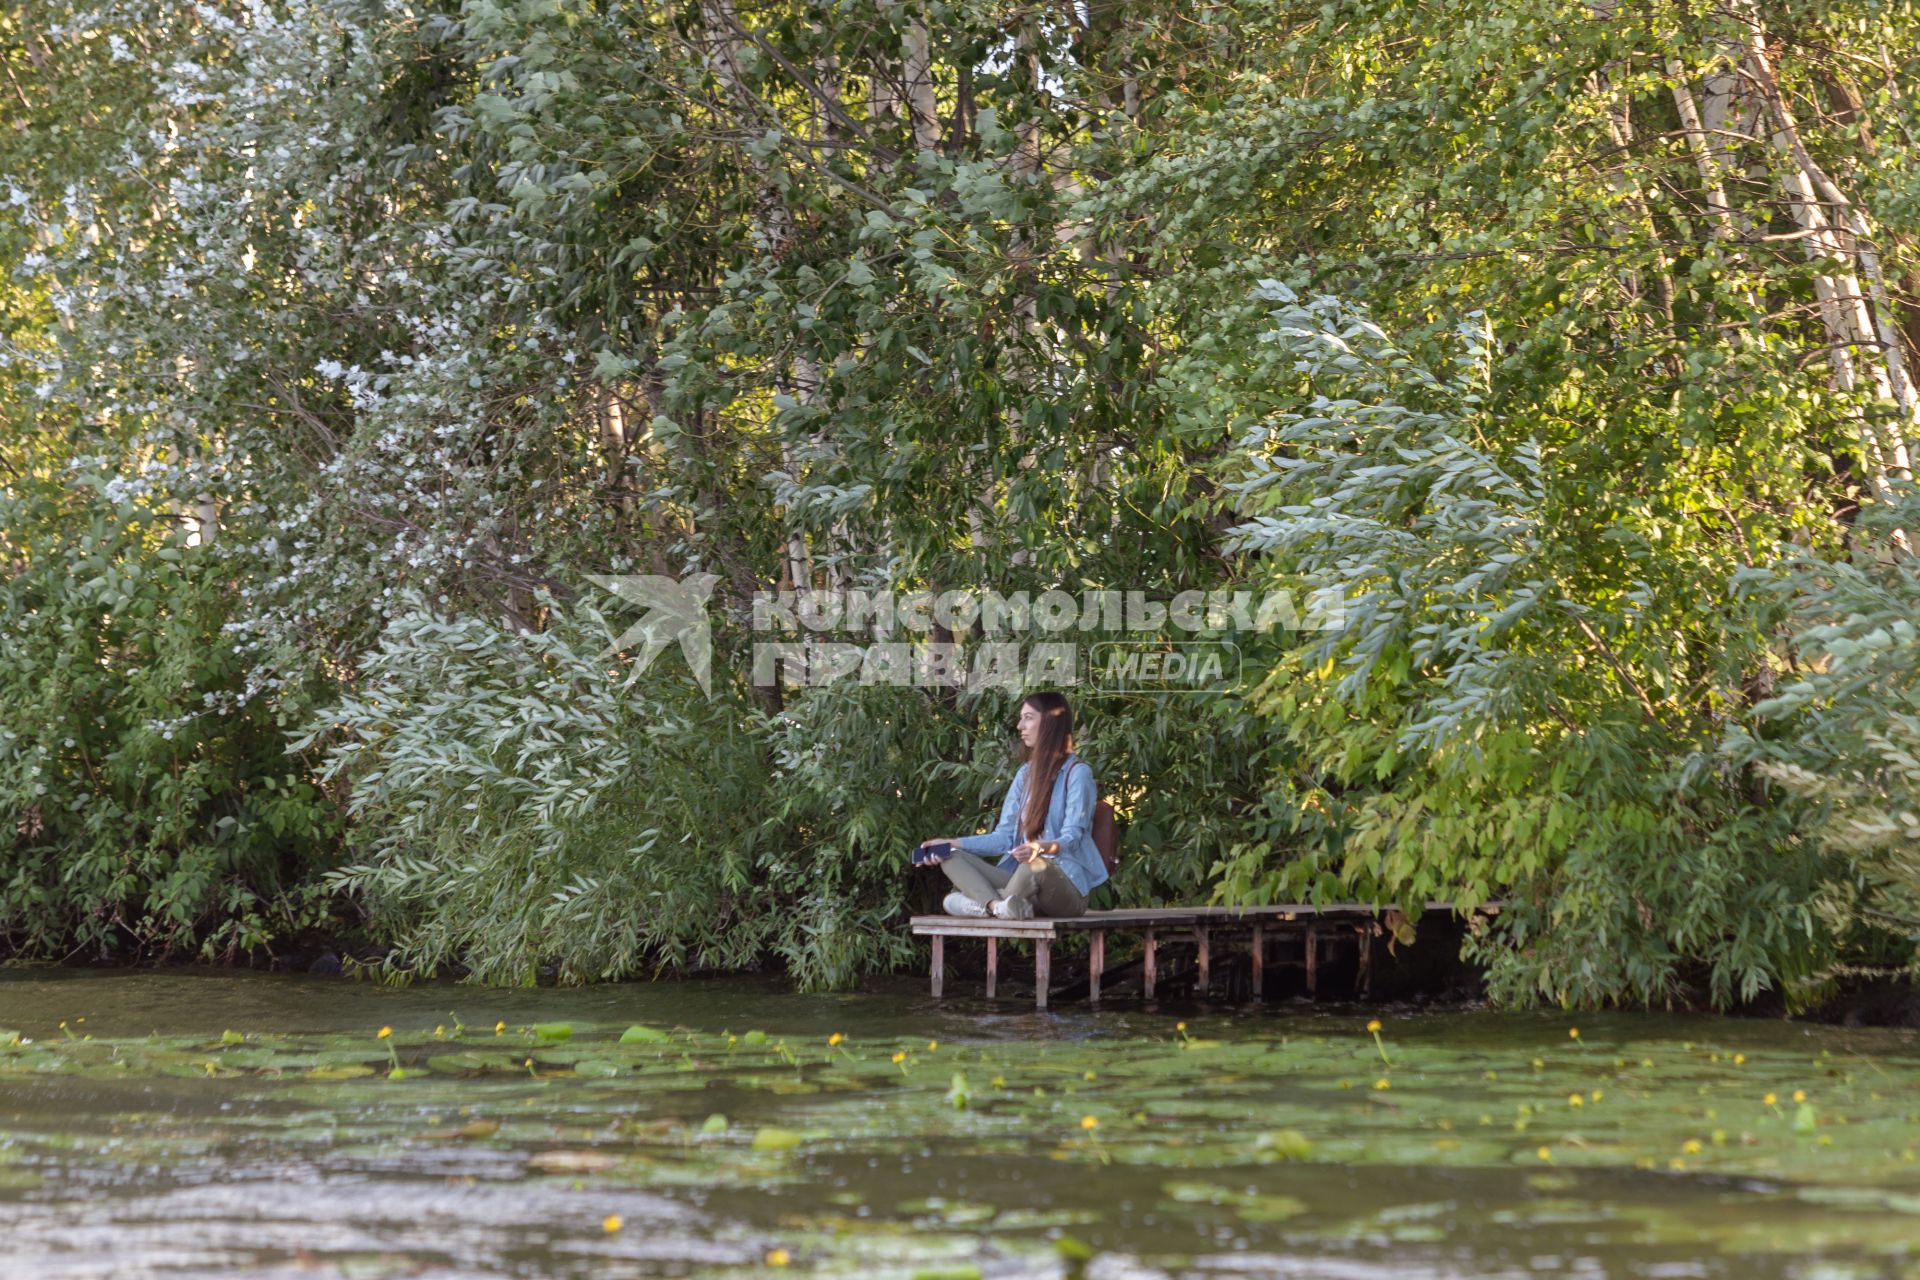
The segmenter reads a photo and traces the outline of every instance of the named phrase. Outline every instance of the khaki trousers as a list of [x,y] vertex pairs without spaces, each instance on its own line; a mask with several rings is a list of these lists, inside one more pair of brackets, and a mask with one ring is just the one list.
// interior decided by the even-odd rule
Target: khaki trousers
[[970,899],[984,907],[995,898],[1023,898],[1032,905],[1036,916],[1059,918],[1079,917],[1087,911],[1086,900],[1060,868],[1049,858],[1036,859],[1011,871],[956,847],[939,865],[953,884]]

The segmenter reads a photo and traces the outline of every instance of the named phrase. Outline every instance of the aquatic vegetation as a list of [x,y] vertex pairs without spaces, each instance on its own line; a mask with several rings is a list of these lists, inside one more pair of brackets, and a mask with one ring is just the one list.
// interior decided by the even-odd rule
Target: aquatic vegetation
[[[1604,1055],[1544,1021],[1471,1015],[1396,1015],[1390,1074],[1381,1074],[1379,1030],[1346,1018],[1271,1016],[1210,1023],[1208,1037],[1137,1012],[1028,1022],[1017,1040],[947,1011],[933,1025],[901,1003],[884,1028],[854,1034],[799,1022],[736,1033],[675,1018],[512,1018],[525,1031],[508,1043],[394,1017],[384,1036],[239,1025],[226,1032],[43,1038],[28,1031],[0,1037],[0,1232],[45,1219],[47,1183],[90,1188],[155,1168],[189,1183],[226,1160],[387,1171],[381,1177],[518,1188],[552,1225],[553,1274],[586,1275],[599,1250],[652,1239],[675,1214],[700,1224],[688,1254],[751,1269],[784,1248],[791,1268],[824,1275],[948,1274],[1019,1254],[1034,1268],[1113,1250],[1153,1267],[1207,1274],[1221,1238],[1282,1251],[1415,1246],[1486,1228],[1519,1238],[1576,1224],[1597,1250],[1657,1238],[1673,1251],[1762,1248],[1783,1257],[1832,1256],[1843,1226],[1859,1259],[1903,1256],[1920,1237],[1920,1056],[1904,1038],[1855,1039],[1831,1058],[1766,1024],[1723,1024],[1688,1047],[1644,1020],[1609,1021]],[[1364,1169],[1368,1195],[1355,1199],[1340,1168]],[[1716,1205],[1690,1235],[1680,1206]]]
[[1373,1019],[1368,1022],[1366,1029],[1373,1038],[1383,1064],[1391,1066],[1391,1062],[1388,1056],[1381,1038],[1382,1023],[1377,1019]]

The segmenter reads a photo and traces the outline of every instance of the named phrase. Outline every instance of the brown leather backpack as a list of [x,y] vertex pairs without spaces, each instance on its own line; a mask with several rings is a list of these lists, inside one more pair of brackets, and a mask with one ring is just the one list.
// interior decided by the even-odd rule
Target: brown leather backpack
[[[1110,877],[1116,869],[1118,858],[1116,818],[1113,806],[1103,799],[1099,799],[1094,809],[1091,825],[1091,835],[1101,856],[1107,872]],[[1084,764],[1083,760],[1075,762]]]

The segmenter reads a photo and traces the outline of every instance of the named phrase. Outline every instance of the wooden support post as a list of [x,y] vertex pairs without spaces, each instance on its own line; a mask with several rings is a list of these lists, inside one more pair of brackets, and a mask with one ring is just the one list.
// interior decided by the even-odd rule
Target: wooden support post
[[1102,976],[1104,972],[1105,950],[1105,931],[1096,929],[1091,936],[1089,954],[1089,1003],[1096,1003],[1100,1000]]
[[1196,968],[1197,972],[1197,986],[1196,995],[1204,998],[1210,991],[1210,931],[1204,927],[1196,928],[1197,948]]
[[988,936],[986,940],[987,954],[986,981],[986,996],[990,999],[995,998],[997,991],[998,961],[998,938]]
[[1305,976],[1306,992],[1310,999],[1315,996],[1317,987],[1318,937],[1317,925],[1310,923],[1307,927],[1305,937]]
[[943,997],[944,975],[944,935],[934,934],[931,938],[931,993],[934,998]]
[[1148,1000],[1154,999],[1155,995],[1157,972],[1156,958],[1157,954],[1157,938],[1155,929],[1148,928],[1145,933],[1143,961],[1143,995]]
[[1256,923],[1252,928],[1252,1000],[1257,1003],[1262,1001],[1264,997],[1264,927]]
[[1050,963],[1051,943],[1045,937],[1036,939],[1035,946],[1036,1008],[1043,1010],[1047,1007],[1050,982]]
[[1356,944],[1358,948],[1358,958],[1356,986],[1363,996],[1370,995],[1371,989],[1372,949],[1373,936],[1371,924],[1364,923],[1356,926]]

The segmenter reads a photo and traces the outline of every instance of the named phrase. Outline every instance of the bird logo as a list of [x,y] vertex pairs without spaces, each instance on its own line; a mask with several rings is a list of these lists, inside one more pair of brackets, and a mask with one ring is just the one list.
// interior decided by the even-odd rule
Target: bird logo
[[659,575],[589,575],[588,580],[648,612],[609,644],[601,656],[638,647],[639,651],[626,684],[630,685],[670,643],[678,641],[691,672],[705,694],[711,697],[711,626],[704,607],[720,577],[714,573],[697,573],[682,579]]

